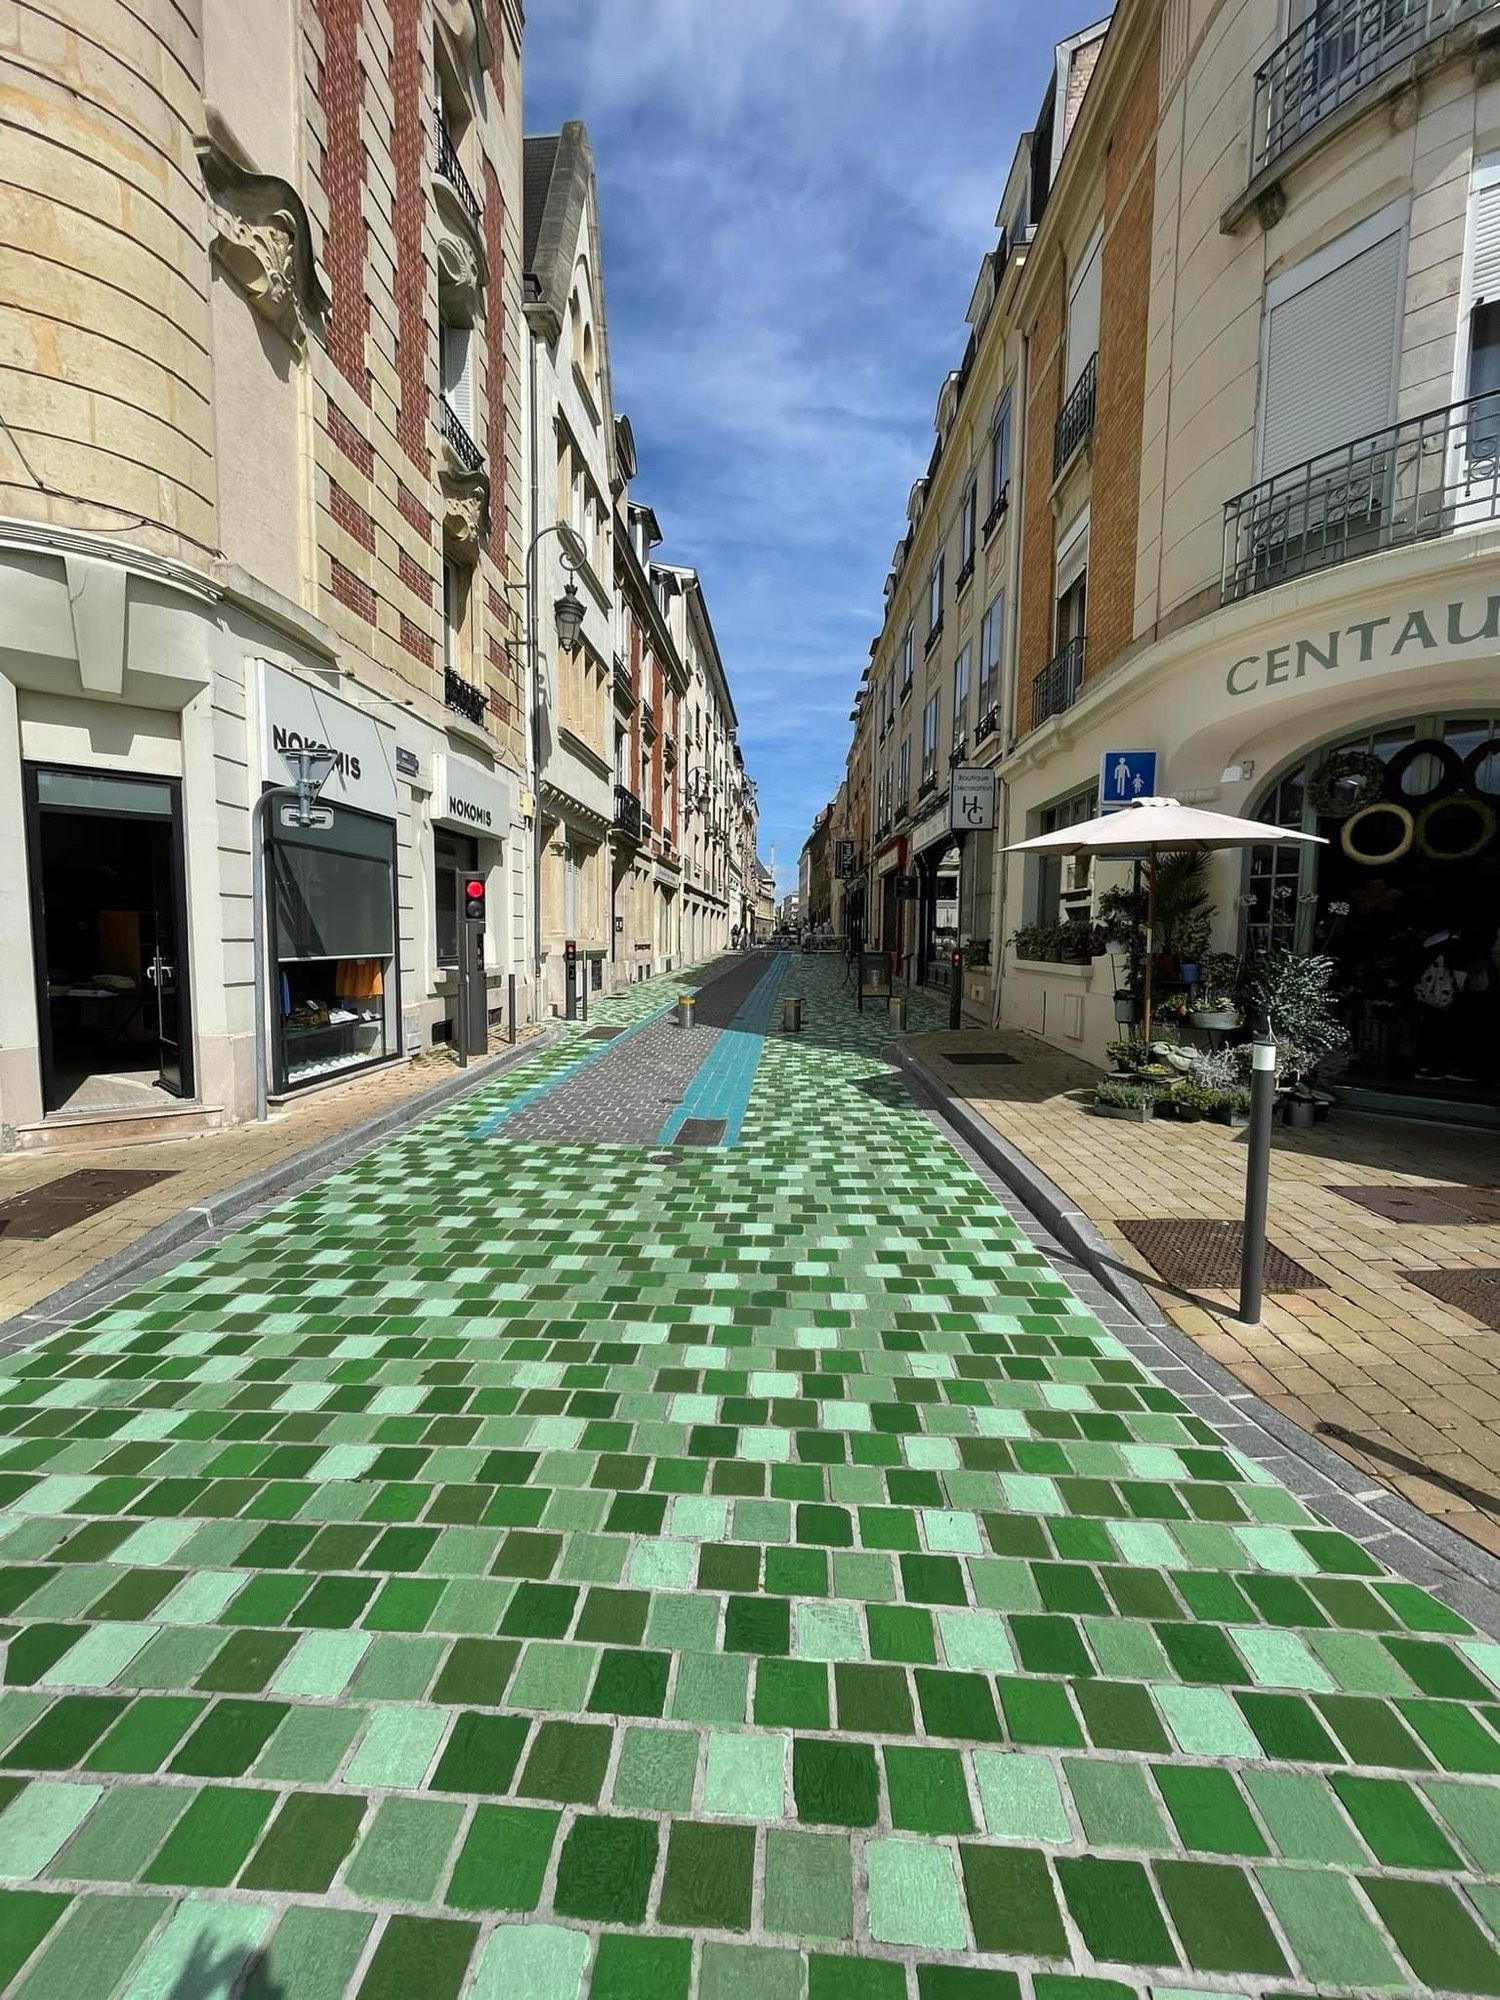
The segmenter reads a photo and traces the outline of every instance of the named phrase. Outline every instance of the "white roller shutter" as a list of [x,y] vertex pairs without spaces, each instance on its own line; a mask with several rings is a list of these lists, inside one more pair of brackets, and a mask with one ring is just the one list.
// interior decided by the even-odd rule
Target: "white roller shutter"
[[1066,373],[1065,394],[1071,390],[1098,347],[1099,341],[1102,263],[1102,229],[1096,231],[1085,251],[1070,284],[1067,315],[1065,367]]
[[464,429],[473,434],[473,408],[471,362],[472,332],[468,327],[445,326],[441,328],[440,353],[443,395]]
[[1349,443],[1390,423],[1400,327],[1404,237],[1399,228],[1285,297],[1268,311],[1263,389],[1261,476],[1266,477]]
[[1500,302],[1500,168],[1490,166],[1482,179],[1476,172],[1470,215],[1472,251],[1471,287],[1470,292],[1471,304]]

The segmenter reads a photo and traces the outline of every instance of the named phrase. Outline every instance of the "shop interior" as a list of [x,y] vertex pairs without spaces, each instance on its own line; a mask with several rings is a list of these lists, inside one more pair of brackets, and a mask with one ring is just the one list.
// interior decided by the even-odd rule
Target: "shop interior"
[[278,1090],[288,1090],[383,1059],[393,1051],[395,832],[393,823],[343,808],[328,810],[328,824],[300,828],[285,814],[273,821],[271,851],[276,971],[275,1079]]
[[[173,826],[169,818],[47,808],[35,814],[33,868],[38,891],[38,956],[45,969],[44,1103],[47,1110],[75,1112],[148,1107],[183,1089],[176,1038],[177,987],[185,969],[178,964],[172,866]],[[170,812],[170,792],[162,786],[162,800]]]

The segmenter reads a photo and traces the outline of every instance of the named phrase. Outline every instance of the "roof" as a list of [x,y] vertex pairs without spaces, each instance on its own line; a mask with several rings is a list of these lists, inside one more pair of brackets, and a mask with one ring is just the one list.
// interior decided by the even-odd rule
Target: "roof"
[[524,238],[523,247],[524,266],[527,271],[533,270],[538,236],[560,142],[560,134],[549,134],[525,139],[523,193]]
[[[524,273],[535,280],[538,300],[546,309],[559,329],[566,317],[581,226],[589,202],[594,175],[593,157],[585,125],[575,120],[566,122],[558,133],[524,139],[523,214]],[[602,297],[602,274],[596,268],[593,275]]]

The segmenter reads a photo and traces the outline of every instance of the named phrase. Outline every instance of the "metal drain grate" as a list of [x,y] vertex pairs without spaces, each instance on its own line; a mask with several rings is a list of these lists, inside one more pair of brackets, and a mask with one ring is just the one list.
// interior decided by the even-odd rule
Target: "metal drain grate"
[[983,1052],[963,1051],[952,1053],[942,1053],[942,1059],[951,1065],[972,1066],[1015,1065],[1019,1059],[1014,1055],[998,1052]]
[[1447,1305],[1470,1315],[1492,1330],[1500,1333],[1500,1267],[1460,1267],[1447,1269],[1417,1270],[1404,1269],[1399,1273],[1403,1279]]
[[594,1042],[606,1042],[612,1040],[624,1032],[621,1027],[609,1026],[601,1026],[586,1031],[582,1039]]
[[1391,1221],[1449,1227],[1500,1224],[1500,1189],[1455,1184],[1427,1186],[1339,1186],[1332,1191]]
[[715,1147],[721,1144],[725,1133],[727,1121],[723,1119],[688,1118],[681,1125],[673,1143],[679,1146]]
[[[1244,1229],[1239,1222],[1193,1219],[1130,1219],[1117,1221],[1117,1228],[1169,1285],[1188,1290],[1235,1291],[1239,1284]],[[1267,1291],[1293,1291],[1326,1288],[1324,1282],[1274,1246],[1267,1244],[1263,1281]]]
[[44,1241],[142,1190],[174,1176],[171,1170],[116,1170],[94,1169],[74,1171],[0,1203],[0,1235],[9,1240]]

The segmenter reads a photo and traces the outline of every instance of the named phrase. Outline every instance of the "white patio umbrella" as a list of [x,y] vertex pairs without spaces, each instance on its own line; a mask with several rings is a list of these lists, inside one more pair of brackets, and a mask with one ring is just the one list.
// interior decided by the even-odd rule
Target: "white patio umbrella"
[[1186,806],[1169,797],[1142,797],[1097,818],[1011,845],[1006,852],[1045,853],[1067,856],[1102,854],[1147,859],[1146,955],[1143,994],[1143,1034],[1149,1042],[1151,1030],[1154,910],[1157,863],[1159,855],[1303,842],[1325,844],[1321,836],[1305,834],[1257,821]]

